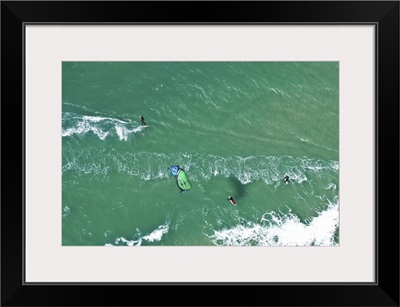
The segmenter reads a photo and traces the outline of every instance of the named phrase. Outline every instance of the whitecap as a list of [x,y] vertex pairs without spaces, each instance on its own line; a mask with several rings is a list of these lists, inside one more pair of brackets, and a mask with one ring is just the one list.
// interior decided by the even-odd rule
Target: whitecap
[[[145,241],[150,242],[161,241],[163,236],[169,231],[169,225],[167,224],[165,225],[161,225],[156,229],[149,234],[144,236],[143,236],[136,240],[129,240],[123,237],[120,237],[115,240],[115,245],[136,246],[141,246],[144,240]],[[141,232],[137,230],[139,234]]]
[[337,230],[339,222],[339,216],[338,203],[328,205],[327,210],[321,212],[315,217],[310,220],[309,224],[302,223],[298,217],[291,212],[282,215],[272,211],[265,214],[259,223],[248,222],[243,225],[238,225],[232,228],[219,230],[215,230],[213,234],[209,237],[215,245],[228,246],[249,246],[253,245],[262,246],[337,246],[335,239],[335,234]]

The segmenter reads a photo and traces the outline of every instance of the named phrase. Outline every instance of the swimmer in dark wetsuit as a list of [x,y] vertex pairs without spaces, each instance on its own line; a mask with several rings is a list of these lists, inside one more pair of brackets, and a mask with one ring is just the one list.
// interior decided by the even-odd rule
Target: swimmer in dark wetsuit
[[284,178],[285,182],[285,183],[289,183],[289,176],[286,174]]

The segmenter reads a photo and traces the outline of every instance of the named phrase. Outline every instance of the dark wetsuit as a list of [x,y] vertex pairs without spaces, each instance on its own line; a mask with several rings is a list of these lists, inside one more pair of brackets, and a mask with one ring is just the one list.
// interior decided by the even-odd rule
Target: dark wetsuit
[[141,116],[141,123],[142,125],[146,125],[145,120],[143,116]]

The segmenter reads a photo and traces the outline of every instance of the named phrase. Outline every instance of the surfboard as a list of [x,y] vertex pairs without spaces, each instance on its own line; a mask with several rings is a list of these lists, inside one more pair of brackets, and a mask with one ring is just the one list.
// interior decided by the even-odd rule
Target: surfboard
[[237,204],[235,200],[227,198],[229,199],[227,200],[229,200],[231,204],[236,206],[236,204]]

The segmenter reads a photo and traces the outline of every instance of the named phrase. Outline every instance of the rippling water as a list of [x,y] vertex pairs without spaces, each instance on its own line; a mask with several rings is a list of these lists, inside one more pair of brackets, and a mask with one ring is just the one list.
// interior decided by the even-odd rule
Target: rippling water
[[[62,245],[193,246],[277,246],[339,245],[339,64],[335,62],[64,62],[62,68]],[[171,165],[180,165],[186,172],[193,188],[187,192],[180,193],[167,167]],[[231,205],[227,198],[230,194],[237,202],[237,206]],[[285,184],[283,178],[286,173],[290,176],[290,184]],[[145,117],[147,127],[141,126],[140,115]]]

